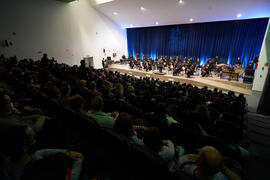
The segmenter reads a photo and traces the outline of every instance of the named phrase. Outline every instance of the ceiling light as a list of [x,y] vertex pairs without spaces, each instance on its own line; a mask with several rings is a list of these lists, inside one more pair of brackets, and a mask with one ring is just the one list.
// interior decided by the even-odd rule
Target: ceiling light
[[142,11],[143,11],[147,10],[143,7],[140,7],[141,12]]
[[237,18],[239,18],[243,15],[240,13],[238,15],[237,13]]
[[179,4],[183,4],[185,2],[183,0],[179,0]]
[[118,13],[117,12],[113,12],[114,15],[118,15]]
[[115,0],[95,0],[95,1],[97,5],[106,3],[114,1]]
[[158,22],[154,23],[157,25],[160,23]]
[[193,19],[193,18],[191,18],[190,20],[192,23]]

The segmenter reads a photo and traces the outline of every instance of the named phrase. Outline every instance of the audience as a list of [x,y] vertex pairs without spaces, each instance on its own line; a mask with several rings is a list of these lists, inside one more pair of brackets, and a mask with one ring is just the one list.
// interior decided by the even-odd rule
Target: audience
[[[27,92],[18,89],[11,81],[18,82],[28,88],[49,98],[64,107],[69,106],[73,110],[84,114],[89,118],[96,121],[101,127],[110,128],[136,144],[144,145],[156,153],[168,162],[169,169],[173,172],[181,168],[202,179],[210,179],[225,178],[224,174],[230,179],[240,178],[229,171],[229,169],[222,165],[219,152],[214,147],[203,147],[196,159],[197,163],[190,165],[180,165],[182,161],[189,161],[190,157],[196,157],[189,155],[183,156],[185,152],[191,153],[197,146],[200,137],[209,135],[223,140],[230,145],[234,144],[239,146],[244,128],[243,123],[246,110],[246,101],[243,94],[237,95],[233,92],[225,93],[216,89],[211,90],[206,87],[202,88],[177,82],[168,82],[147,78],[137,78],[117,72],[112,72],[105,69],[98,70],[86,67],[84,59],[80,63],[80,67],[57,63],[54,59],[50,60],[45,53],[41,60],[35,61],[26,59],[18,61],[17,57],[6,58],[1,54],[0,59],[0,128],[3,135],[10,134],[7,130],[11,128],[14,136],[21,133],[21,138],[26,138],[21,141],[15,140],[13,144],[6,139],[5,146],[0,148],[0,153],[12,157],[11,161],[23,158],[23,163],[15,167],[14,177],[10,179],[18,179],[22,174],[23,167],[35,157],[30,150],[32,142],[27,138],[41,131],[44,123],[49,119],[46,115],[48,110],[39,107],[43,102],[33,96],[29,98]],[[55,176],[64,177],[65,165],[66,160],[56,153],[67,153],[63,150],[53,151],[52,156],[44,157],[33,163],[40,167],[44,167],[53,162],[61,164],[62,168]],[[41,175],[28,173],[36,167],[29,164],[29,170],[25,171],[24,179],[35,179]],[[16,87],[11,90],[4,87],[9,84]],[[76,157],[82,159],[83,155],[74,153]],[[235,134],[231,133],[231,129],[235,130]],[[12,150],[15,146],[17,141],[16,150]],[[170,133],[171,128],[176,130]],[[17,127],[17,132],[13,132]],[[226,127],[221,124],[226,124]]]

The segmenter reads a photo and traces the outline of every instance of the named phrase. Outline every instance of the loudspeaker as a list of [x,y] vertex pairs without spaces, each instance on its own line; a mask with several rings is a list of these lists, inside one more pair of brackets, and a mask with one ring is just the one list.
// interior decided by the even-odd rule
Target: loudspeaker
[[259,61],[259,56],[256,56],[254,60],[254,63],[258,63]]
[[9,45],[8,40],[5,40],[5,46],[8,47],[9,47]]
[[243,82],[246,83],[252,83],[254,78],[254,76],[246,76],[243,78]]
[[254,76],[255,70],[251,69],[246,69],[245,76]]

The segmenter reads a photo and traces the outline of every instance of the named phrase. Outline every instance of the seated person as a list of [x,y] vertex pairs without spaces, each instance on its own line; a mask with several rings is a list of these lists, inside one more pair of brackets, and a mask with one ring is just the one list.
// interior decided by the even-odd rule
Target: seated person
[[136,132],[135,132],[133,127],[134,123],[133,117],[130,114],[126,113],[120,113],[118,117],[116,118],[114,126],[115,131],[129,139],[133,142],[139,144],[143,144],[142,140],[141,140],[137,137]]
[[173,143],[169,140],[162,140],[158,133],[156,132],[148,132],[143,139],[143,144],[144,142],[145,146],[157,153],[158,153],[159,157],[160,155],[166,162],[167,160],[168,164],[169,170],[173,172],[178,163],[180,157],[184,155],[185,151],[183,147],[179,146],[177,146],[175,147]]
[[228,180],[226,179],[233,180],[241,180],[241,178],[235,173],[229,169],[229,168],[222,164],[222,156],[219,152],[218,150],[213,147],[209,146],[204,146],[200,151],[198,155],[194,154],[188,154],[180,158],[178,164],[179,169],[180,169],[197,177],[203,180]]
[[71,108],[79,112],[83,112],[83,109],[85,105],[85,101],[83,97],[79,94],[75,94],[77,95],[73,95],[69,100],[68,103]]
[[65,150],[61,149],[45,149],[34,152],[35,142],[35,133],[32,128],[25,126],[14,126],[9,129],[5,132],[1,132],[1,139],[2,145],[0,151],[8,157],[4,165],[3,169],[6,175],[5,179],[10,180],[20,180],[23,173],[24,167],[30,163],[35,160],[40,160],[46,157],[56,154],[60,153],[64,154],[74,161],[71,163],[73,163],[71,171],[71,179],[76,180],[79,178],[82,162],[84,156],[80,153]]
[[4,94],[0,94],[0,130],[3,130],[10,127],[17,125],[28,125],[32,127],[37,132],[39,132],[41,129],[46,119],[48,119],[48,116],[34,115],[23,116],[17,109],[13,107],[13,102],[12,104],[11,99],[8,95]]
[[101,96],[96,96],[92,98],[90,103],[92,111],[86,112],[87,116],[95,120],[101,127],[105,127],[113,129],[113,128],[115,121],[114,117],[109,113],[106,113],[102,112],[103,106],[103,100]]
[[100,95],[101,97],[102,93],[97,91],[96,88],[96,82],[95,81],[91,81],[89,87],[89,91],[92,96],[96,96]]

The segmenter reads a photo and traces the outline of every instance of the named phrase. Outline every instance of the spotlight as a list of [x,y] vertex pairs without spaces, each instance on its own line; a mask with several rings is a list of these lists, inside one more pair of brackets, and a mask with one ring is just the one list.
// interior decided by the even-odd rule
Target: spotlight
[[242,14],[240,12],[238,15],[237,13],[237,18],[243,17],[242,16]]
[[193,18],[191,18],[190,20],[192,23],[193,19]]
[[114,15],[118,15],[118,13],[117,12],[113,12]]
[[185,2],[183,0],[179,0],[179,4],[183,4]]
[[158,22],[154,23],[157,25],[160,23]]
[[143,11],[147,10],[143,7],[140,7],[141,12],[142,11]]

